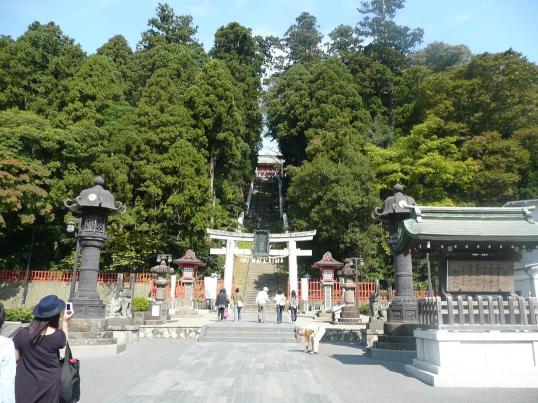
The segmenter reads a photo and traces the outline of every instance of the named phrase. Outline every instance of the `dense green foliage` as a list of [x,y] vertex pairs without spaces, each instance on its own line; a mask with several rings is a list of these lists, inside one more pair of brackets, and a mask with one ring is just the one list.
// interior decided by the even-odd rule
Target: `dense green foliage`
[[[314,240],[315,258],[327,249],[339,257],[363,255],[366,261],[366,278],[392,278],[392,263],[386,247],[386,232],[373,222],[370,215],[375,206],[379,206],[397,181],[421,204],[456,205],[501,205],[510,199],[537,198],[538,102],[538,67],[513,50],[497,54],[472,55],[466,46],[435,42],[415,52],[422,39],[422,30],[398,25],[395,21],[396,12],[404,6],[404,0],[372,0],[361,3],[356,27],[341,24],[329,34],[329,41],[324,47],[320,45],[320,34],[315,17],[302,13],[281,40],[271,39],[283,50],[288,50],[276,73],[268,80],[268,90],[265,94],[268,132],[279,144],[286,162],[289,182],[287,189],[288,212],[293,229],[317,228],[318,234]],[[422,274],[422,265],[417,265],[419,280]]]
[[33,320],[34,316],[32,312],[32,308],[23,307],[19,306],[17,307],[7,308],[5,311],[5,317],[7,321],[15,321],[24,323],[28,323]]
[[[329,249],[338,258],[362,255],[367,263],[362,274],[367,278],[390,278],[392,267],[384,230],[370,216],[397,181],[421,204],[456,205],[500,205],[511,199],[538,197],[538,66],[510,49],[502,53],[473,55],[466,46],[435,42],[419,49],[424,31],[396,24],[395,19],[405,0],[369,0],[359,6],[356,26],[338,25],[324,42],[315,16],[302,12],[282,37],[253,37],[250,29],[233,22],[216,30],[213,48],[206,53],[196,37],[197,29],[191,16],[178,16],[167,4],[160,4],[134,52],[122,36],[115,36],[89,56],[54,23],[33,23],[19,39],[0,36],[0,260],[3,267],[22,267],[32,246],[32,267],[69,267],[74,241],[65,234],[66,212],[62,202],[89,185],[95,173],[103,176],[114,195],[129,206],[126,214],[111,218],[109,243],[103,257],[107,270],[139,270],[151,266],[156,252],[179,254],[190,246],[203,260],[209,259],[205,227],[233,229],[254,170],[263,127],[278,142],[286,163],[286,206],[292,230],[317,229],[313,260]],[[266,67],[272,70],[261,89]]]
[[132,310],[135,312],[144,312],[149,310],[150,306],[150,302],[147,297],[141,296],[134,296],[132,299]]
[[167,4],[159,4],[156,17],[150,19],[136,52],[132,51],[122,36],[113,37],[89,57],[53,23],[43,25],[36,22],[18,39],[3,37],[0,43],[0,258],[3,267],[23,267],[28,253],[32,248],[31,267],[69,268],[75,239],[65,232],[65,224],[70,218],[62,202],[91,185],[93,176],[100,174],[116,198],[128,206],[126,214],[110,218],[109,243],[103,255],[103,266],[109,270],[143,270],[153,265],[155,253],[166,252],[177,256],[192,247],[203,260],[209,259],[205,229],[209,226],[233,229],[252,175],[261,133],[261,110],[258,102],[265,51],[249,29],[235,23],[219,28],[214,47],[207,55],[195,37],[197,31],[190,16],[178,16]]

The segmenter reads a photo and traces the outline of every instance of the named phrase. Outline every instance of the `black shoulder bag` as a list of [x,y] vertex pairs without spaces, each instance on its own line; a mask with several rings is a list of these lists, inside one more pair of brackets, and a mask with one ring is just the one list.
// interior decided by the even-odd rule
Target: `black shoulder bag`
[[61,367],[60,390],[60,403],[67,403],[78,402],[80,398],[80,376],[79,372],[80,364],[78,359],[73,358],[69,343],[66,343],[65,357],[60,360]]

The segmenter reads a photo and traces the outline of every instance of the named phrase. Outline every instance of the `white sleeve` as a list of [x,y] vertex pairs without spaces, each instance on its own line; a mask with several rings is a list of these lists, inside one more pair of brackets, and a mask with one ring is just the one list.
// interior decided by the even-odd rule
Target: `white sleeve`
[[4,397],[3,403],[15,403],[15,392],[14,394],[16,366],[15,349],[12,340],[8,339],[8,342],[1,343],[0,354],[0,397]]

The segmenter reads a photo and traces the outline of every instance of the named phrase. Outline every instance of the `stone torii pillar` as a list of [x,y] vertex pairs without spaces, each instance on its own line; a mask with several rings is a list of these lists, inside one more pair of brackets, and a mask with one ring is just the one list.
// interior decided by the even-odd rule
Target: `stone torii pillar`
[[[229,298],[231,295],[231,289],[233,281],[233,274],[234,256],[252,256],[252,250],[239,248],[236,247],[238,241],[254,242],[254,233],[249,233],[233,232],[210,229],[207,229],[210,239],[226,240],[226,246],[219,248],[210,248],[210,255],[225,255],[224,280],[224,286]],[[298,282],[297,257],[302,256],[312,256],[312,250],[304,250],[297,248],[297,242],[308,241],[312,240],[317,231],[311,231],[277,234],[269,234],[269,243],[286,243],[288,248],[282,249],[269,249],[269,258],[280,257],[288,257],[288,261],[290,289],[298,292],[297,283]]]

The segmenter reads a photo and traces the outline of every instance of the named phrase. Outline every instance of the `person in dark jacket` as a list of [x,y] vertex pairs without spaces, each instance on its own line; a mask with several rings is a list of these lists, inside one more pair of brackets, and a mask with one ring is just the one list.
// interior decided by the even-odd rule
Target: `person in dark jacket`
[[227,307],[229,302],[227,298],[226,292],[227,291],[223,288],[217,296],[216,301],[216,306],[218,310],[218,320],[221,321],[224,319],[224,314],[225,310]]
[[15,394],[16,402],[60,402],[60,379],[61,369],[59,359],[59,350],[65,347],[68,335],[68,323],[72,316],[72,312],[65,312],[61,322],[62,329],[60,329],[60,314],[65,310],[65,302],[54,295],[43,297],[33,310],[34,318],[29,327],[20,329],[14,337],[13,341],[15,346],[17,361],[15,384]]

